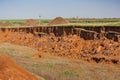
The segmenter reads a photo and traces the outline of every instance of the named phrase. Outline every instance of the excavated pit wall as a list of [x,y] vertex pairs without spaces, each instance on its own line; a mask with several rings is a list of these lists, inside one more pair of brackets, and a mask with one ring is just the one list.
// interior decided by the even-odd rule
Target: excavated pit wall
[[[119,41],[120,33],[120,26],[115,27],[113,26],[96,26],[98,27],[86,26],[87,27],[83,26],[39,26],[35,27],[29,27],[13,28],[1,28],[1,32],[2,30],[3,32],[7,30],[13,32],[23,32],[30,33],[41,36],[47,34],[54,33],[56,37],[57,36],[62,36],[72,34],[76,34],[80,36],[82,38],[86,40],[100,39],[100,38],[104,37],[109,39],[113,39],[115,41]],[[46,34],[41,34],[41,32],[44,33]]]

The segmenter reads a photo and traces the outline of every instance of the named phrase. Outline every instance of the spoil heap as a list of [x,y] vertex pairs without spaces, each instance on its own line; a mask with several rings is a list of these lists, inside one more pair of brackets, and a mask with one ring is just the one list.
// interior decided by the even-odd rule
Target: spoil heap
[[25,70],[19,66],[12,60],[8,57],[4,55],[0,54],[0,80],[38,80],[38,79]]
[[36,26],[40,23],[36,20],[32,19],[29,19],[25,21],[22,25],[23,26]]
[[8,21],[6,22],[0,22],[0,26],[12,26],[13,24]]
[[68,24],[69,22],[63,18],[61,17],[56,17],[55,19],[51,21],[48,25],[52,25],[63,24]]

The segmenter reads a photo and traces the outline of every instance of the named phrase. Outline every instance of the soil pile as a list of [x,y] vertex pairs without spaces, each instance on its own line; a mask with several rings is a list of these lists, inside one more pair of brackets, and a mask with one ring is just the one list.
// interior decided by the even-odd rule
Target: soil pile
[[19,66],[12,60],[8,57],[4,55],[0,54],[0,80],[39,80],[37,78],[33,76],[28,72]]
[[23,26],[36,26],[40,23],[36,20],[32,19],[29,19],[25,21],[22,25]]
[[68,24],[69,22],[63,18],[61,17],[56,17],[55,19],[51,21],[48,25],[52,25],[63,24]]
[[12,26],[13,24],[7,21],[8,22],[0,22],[0,26]]
[[0,22],[0,26],[4,25],[2,24],[4,23]]

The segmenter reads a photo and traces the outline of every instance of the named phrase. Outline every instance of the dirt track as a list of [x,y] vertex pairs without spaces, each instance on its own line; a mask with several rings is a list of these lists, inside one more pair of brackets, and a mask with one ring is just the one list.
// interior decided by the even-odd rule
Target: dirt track
[[120,47],[120,43],[109,39],[104,38],[104,37],[100,39],[92,40],[85,40],[76,35],[70,35],[62,37],[55,37],[54,34],[50,33],[52,34],[39,38],[38,36],[34,36],[34,35],[30,33],[20,32],[12,32],[6,31],[4,32],[0,31],[1,36],[0,37],[0,42],[8,42],[14,44],[22,45],[30,47],[35,49],[39,51],[40,52],[34,55],[40,57],[42,56],[40,55],[52,55],[56,56],[65,57],[72,59],[82,59],[89,62],[95,62],[100,63],[98,62],[110,63],[119,64],[120,60],[120,53],[119,55]]

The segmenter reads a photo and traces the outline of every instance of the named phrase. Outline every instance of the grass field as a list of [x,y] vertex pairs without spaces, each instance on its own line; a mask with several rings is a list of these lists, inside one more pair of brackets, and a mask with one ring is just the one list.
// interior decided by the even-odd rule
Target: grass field
[[[74,19],[70,18],[72,19],[66,19],[71,23],[67,24],[53,25],[51,26],[96,26],[94,27],[99,26],[120,26],[120,18],[112,18],[108,19],[110,18],[106,19]],[[26,21],[26,19],[20,20],[16,20],[18,19],[14,20],[0,20],[0,22],[9,22],[13,24],[13,26],[0,26],[0,27],[7,28],[15,27],[22,26],[20,25]],[[42,26],[47,26],[47,24],[53,19],[40,19],[42,20],[36,19],[38,22],[42,24]]]
[[20,46],[7,43],[0,43],[0,54],[5,54],[9,56],[14,59],[17,63],[35,75],[41,76],[45,78],[45,80],[120,80],[120,65],[110,64],[102,64],[90,63],[79,60],[70,60],[63,58],[51,56],[47,56],[39,59],[34,59],[33,60],[32,55],[38,51],[35,50],[24,46]]
[[[0,20],[0,22],[9,22],[16,26],[20,26],[21,24],[27,20],[28,19],[14,19],[12,20]],[[34,19],[41,23],[44,23],[45,24],[50,22],[52,20],[46,19],[41,19],[43,20]]]

